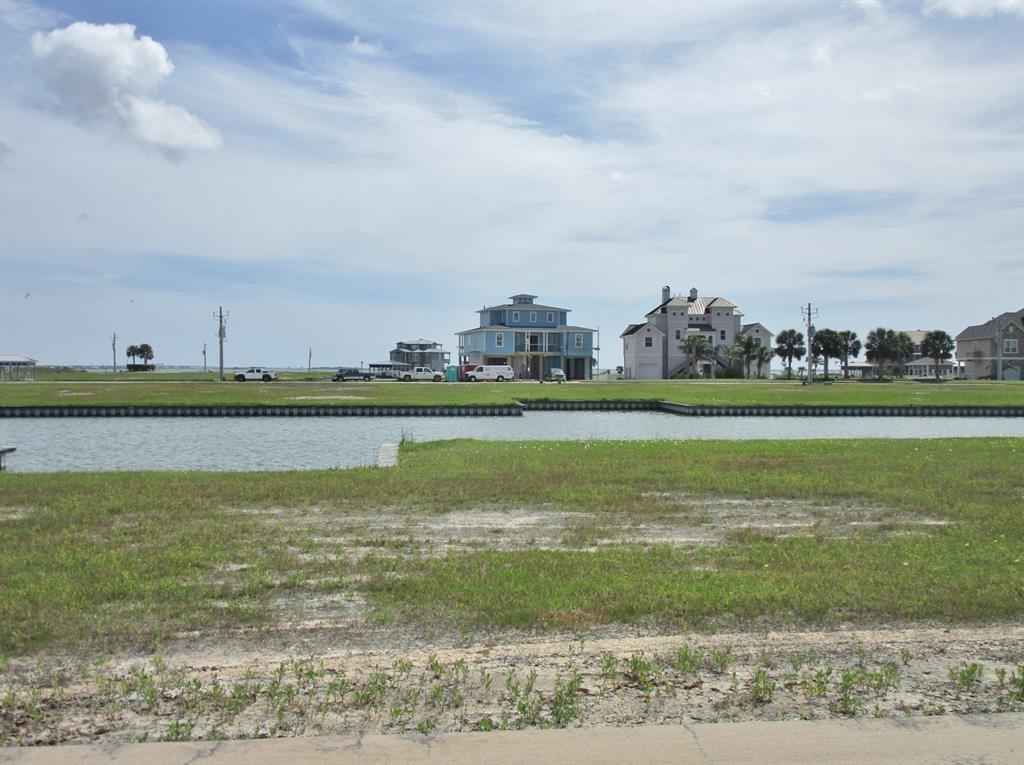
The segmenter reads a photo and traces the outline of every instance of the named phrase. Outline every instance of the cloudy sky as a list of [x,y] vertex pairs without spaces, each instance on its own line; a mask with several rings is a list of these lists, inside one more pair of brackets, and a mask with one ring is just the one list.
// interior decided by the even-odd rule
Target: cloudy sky
[[153,3],[0,1],[0,353],[24,353],[47,363],[109,363],[112,332],[125,344],[149,342],[163,364],[199,364],[204,342],[215,359],[214,308],[229,310],[227,365],[303,366],[311,346],[314,366],[384,359],[396,340],[427,337],[454,349],[454,332],[476,325],[476,310],[523,291],[572,310],[572,322],[601,329],[602,368],[621,362],[621,331],[657,304],[662,286],[726,296],[774,332],[800,324],[799,306],[811,300],[820,310],[818,325],[866,333],[873,327],[960,329],[1024,304],[1024,89],[1022,78],[1023,1],[1015,0],[610,3],[240,2]]

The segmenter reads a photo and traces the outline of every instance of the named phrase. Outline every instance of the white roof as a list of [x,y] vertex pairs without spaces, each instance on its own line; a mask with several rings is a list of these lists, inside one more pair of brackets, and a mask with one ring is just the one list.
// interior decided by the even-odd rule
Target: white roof
[[36,360],[25,356],[8,354],[0,354],[0,364],[35,364]]

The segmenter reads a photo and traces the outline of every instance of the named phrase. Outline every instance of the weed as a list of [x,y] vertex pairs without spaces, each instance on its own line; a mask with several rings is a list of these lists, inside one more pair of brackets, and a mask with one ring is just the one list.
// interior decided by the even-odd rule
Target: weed
[[567,682],[563,682],[561,676],[557,677],[550,707],[551,721],[554,726],[560,728],[565,727],[580,715],[580,693],[582,682],[579,672],[574,668],[571,677]]
[[616,679],[617,673],[618,662],[615,656],[612,652],[605,652],[601,654],[600,665],[602,678],[607,682],[612,682]]
[[959,665],[950,667],[948,673],[958,696],[964,692],[968,692],[973,686],[981,680],[983,673],[983,667],[980,663],[973,662],[969,664],[965,661],[961,661]]
[[656,667],[653,662],[646,659],[644,652],[640,651],[631,655],[626,664],[626,675],[629,680],[640,688],[643,693],[648,696],[655,690],[655,678]]
[[731,652],[731,647],[727,647],[723,649],[716,649],[711,652],[712,665],[716,674],[724,674],[734,662]]
[[776,683],[772,681],[764,669],[758,668],[754,674],[751,685],[750,694],[751,701],[756,705],[766,704],[772,701],[776,688]]
[[800,682],[800,687],[808,701],[817,698],[824,698],[828,693],[828,684],[831,679],[831,674],[833,671],[830,666],[823,669],[815,670],[811,676],[805,679]]
[[428,717],[418,723],[415,730],[424,735],[428,735],[436,729],[437,725],[437,719],[433,717]]
[[912,650],[906,647],[900,648],[900,658],[905,667],[907,666],[913,658],[913,654]]
[[861,671],[855,668],[849,668],[843,670],[839,680],[836,685],[836,689],[838,696],[837,702],[833,707],[835,711],[848,716],[855,715],[862,705],[862,701],[856,693],[856,688],[861,678]]
[[677,651],[674,667],[679,673],[685,677],[692,675],[698,672],[703,663],[704,658],[703,653],[691,649],[687,644],[683,644]]
[[194,724],[190,723],[184,723],[179,720],[174,720],[170,725],[167,731],[161,740],[167,742],[180,742],[190,740],[192,732],[194,728]]

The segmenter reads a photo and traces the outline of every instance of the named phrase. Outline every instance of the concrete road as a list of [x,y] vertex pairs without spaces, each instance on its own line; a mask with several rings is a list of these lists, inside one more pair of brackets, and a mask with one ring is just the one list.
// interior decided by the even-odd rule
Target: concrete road
[[67,746],[29,749],[0,749],[0,762],[21,765],[120,763],[127,765],[266,765],[282,763],[289,765],[437,765],[520,765],[554,762],[560,765],[649,764],[678,763],[746,765],[769,763],[806,764],[890,763],[1016,765],[1024,764],[1024,714],[991,714],[987,715],[895,719],[756,722],[450,734],[428,737],[420,735],[321,737],[205,742]]

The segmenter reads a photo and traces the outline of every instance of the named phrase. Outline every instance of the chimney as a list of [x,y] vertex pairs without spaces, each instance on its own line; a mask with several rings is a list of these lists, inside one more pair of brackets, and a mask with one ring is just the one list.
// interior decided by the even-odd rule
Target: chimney
[[670,287],[666,285],[662,289],[662,304],[663,304],[669,301],[671,296]]
[[696,287],[692,287],[689,294],[689,299],[691,302],[696,300],[698,296],[698,291]]

